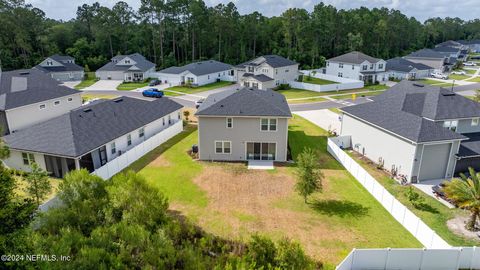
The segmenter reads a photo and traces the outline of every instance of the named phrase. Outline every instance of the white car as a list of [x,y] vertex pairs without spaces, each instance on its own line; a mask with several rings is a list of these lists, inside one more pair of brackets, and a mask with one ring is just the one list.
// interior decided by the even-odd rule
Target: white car
[[476,63],[472,62],[464,62],[463,65],[466,66],[476,66]]
[[448,76],[442,73],[436,72],[432,73],[431,72],[431,77],[439,79],[444,79],[444,80],[448,79]]
[[466,72],[461,70],[459,71],[452,71],[451,74],[460,75],[466,75]]

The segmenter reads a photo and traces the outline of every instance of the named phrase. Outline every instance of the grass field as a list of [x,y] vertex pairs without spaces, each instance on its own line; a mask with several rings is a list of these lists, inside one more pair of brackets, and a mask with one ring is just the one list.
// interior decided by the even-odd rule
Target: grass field
[[87,78],[74,87],[75,89],[80,90],[84,88],[88,87],[92,85],[96,82],[96,77],[95,72],[87,72],[85,73],[87,77]]
[[[385,91],[378,90],[380,91],[369,92],[361,93],[356,94],[356,97],[363,97],[376,96],[381,94]],[[331,96],[331,98],[338,99],[350,99],[352,98],[352,94],[343,94],[339,95]]]
[[303,77],[302,75],[302,82],[307,83],[320,85],[337,84],[337,82],[326,80],[314,77],[309,77],[304,75]]
[[[228,86],[234,83],[230,82],[224,81],[219,81],[221,82],[217,82],[197,87],[180,86],[176,86],[165,89],[166,90],[170,90],[183,93],[184,94],[193,94],[202,92],[215,89],[222,87]],[[182,94],[165,91],[165,95],[170,96],[177,96]]]
[[[22,177],[18,176],[14,176],[16,183],[17,187],[16,185],[15,193],[19,196],[23,198],[32,198],[26,193],[25,188],[26,188],[28,184]],[[57,193],[58,187],[61,181],[60,179],[53,178],[49,178],[49,182],[50,182],[52,188],[51,190],[41,202],[42,203],[47,201],[54,197]]]
[[186,152],[196,142],[198,134],[195,127],[189,127],[183,132],[134,163],[130,168],[145,176],[152,186],[164,192],[170,201],[170,208],[183,214],[207,231],[229,239],[248,240],[251,234],[258,233],[269,236],[276,240],[287,237],[300,242],[308,254],[326,263],[326,269],[333,269],[353,248],[382,247],[421,247],[420,243],[398,223],[380,205],[326,150],[327,132],[300,117],[294,116],[289,127],[289,139],[292,156],[296,157],[305,147],[310,147],[318,153],[320,164],[325,177],[323,181],[324,191],[313,195],[307,205],[294,190],[295,180],[294,168],[289,166],[277,166],[273,171],[248,171],[244,163],[218,163],[194,161]]
[[[428,79],[420,79],[422,80],[418,80],[418,82],[429,85],[432,85],[442,87],[451,87],[452,85],[452,83],[444,83],[439,81]],[[454,86],[457,86],[459,84],[454,84]]]
[[327,101],[327,99],[326,98],[318,97],[314,97],[312,98],[303,99],[297,100],[299,99],[293,100],[288,100],[286,101],[290,104],[296,104],[309,103],[320,102]]
[[291,88],[293,89],[283,90],[277,90],[277,92],[282,94],[284,95],[286,99],[308,98],[313,97],[318,97],[323,95],[325,94],[313,91]]
[[[371,85],[360,89],[356,89],[341,91],[317,92],[307,90],[299,89],[294,88],[286,90],[276,90],[285,96],[289,103],[293,104],[302,103],[320,102],[327,100],[321,96],[331,96],[337,99],[344,99],[351,98],[351,94],[360,92],[369,91],[377,91],[379,92],[360,93],[356,95],[359,96],[363,95],[366,96],[371,96],[381,94],[384,90],[389,88],[384,85]],[[307,99],[295,100],[290,99],[297,99],[300,98],[305,98]],[[338,97],[339,94],[342,97]]]
[[471,78],[471,76],[465,75],[454,74],[450,74],[449,77],[449,79],[458,80],[464,80],[470,78]]
[[124,82],[117,86],[117,90],[128,91],[143,87],[148,86],[149,82]]
[[477,70],[465,69],[461,69],[464,71],[468,74],[469,74],[473,75],[476,71]]
[[469,213],[459,209],[450,209],[431,197],[418,190],[418,192],[425,202],[427,206],[420,210],[414,207],[408,200],[405,194],[408,187],[400,185],[390,178],[388,174],[380,170],[379,170],[366,159],[362,158],[358,154],[351,152],[351,156],[391,193],[393,195],[419,217],[442,238],[450,244],[454,246],[477,246],[480,244],[480,240],[478,241],[471,240],[458,236],[450,231],[447,226],[446,222],[458,215],[465,215]]
[[471,79],[466,80],[466,81],[473,82],[480,82],[480,77],[476,77]]
[[82,96],[83,101],[88,101],[94,99],[112,99],[118,97],[114,95],[100,94],[89,94],[84,92],[81,96]]

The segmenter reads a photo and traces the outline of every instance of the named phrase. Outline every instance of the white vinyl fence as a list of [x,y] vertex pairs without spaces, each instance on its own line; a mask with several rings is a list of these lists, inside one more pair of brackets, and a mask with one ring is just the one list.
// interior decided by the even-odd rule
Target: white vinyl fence
[[183,125],[182,121],[178,121],[166,129],[161,131],[157,134],[149,138],[142,143],[137,145],[120,156],[114,159],[107,163],[103,166],[95,170],[92,174],[102,177],[104,179],[108,179],[110,178],[140,158],[160,145],[179,133],[183,130]]
[[439,249],[450,248],[451,246],[439,236],[419,218],[392,195],[365,170],[340,148],[338,145],[342,145],[345,149],[350,146],[346,144],[349,142],[348,136],[340,137],[328,139],[328,151],[336,159],[354,176],[356,180],[360,182],[386,210],[427,248],[432,248]]
[[355,80],[329,75],[324,74],[317,71],[315,74],[312,74],[310,70],[302,70],[301,73],[305,75],[311,74],[313,77],[317,78],[336,82],[335,84],[321,85],[301,82],[293,81],[289,82],[291,87],[296,88],[318,92],[335,91],[339,91],[353,89],[364,88],[364,82],[359,80]]

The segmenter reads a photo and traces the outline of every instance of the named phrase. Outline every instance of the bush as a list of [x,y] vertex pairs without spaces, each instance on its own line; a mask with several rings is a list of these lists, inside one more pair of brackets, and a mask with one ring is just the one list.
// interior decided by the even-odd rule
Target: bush
[[288,84],[280,84],[277,88],[277,90],[286,90],[291,89],[290,85]]

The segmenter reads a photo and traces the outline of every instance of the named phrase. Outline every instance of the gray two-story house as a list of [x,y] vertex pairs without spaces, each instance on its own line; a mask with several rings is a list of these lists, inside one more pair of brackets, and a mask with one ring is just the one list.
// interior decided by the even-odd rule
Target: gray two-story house
[[374,162],[384,164],[385,169],[405,176],[409,182],[415,182],[450,178],[461,172],[465,172],[469,166],[480,169],[480,104],[474,101],[443,88],[415,83],[410,81],[402,81],[381,95],[377,96],[372,102],[343,108],[341,135],[349,137],[352,149],[364,155]]
[[61,82],[70,81],[78,81],[83,80],[84,76],[84,69],[80,66],[75,63],[75,59],[70,56],[65,56],[56,54],[48,57],[35,67],[35,68],[40,70],[50,75],[54,79]]
[[385,82],[388,78],[385,71],[386,63],[383,59],[375,58],[358,51],[354,51],[331,58],[326,61],[325,74],[335,76],[357,80],[361,80],[366,83]]
[[238,90],[228,91],[210,95],[199,108],[196,114],[198,118],[199,142],[199,159],[204,160],[242,161],[255,160],[266,160],[282,162],[287,161],[288,121],[292,116],[288,105],[284,96],[271,90],[263,90],[251,88],[243,88]]
[[0,71],[0,126],[2,130],[2,135],[11,133],[34,124],[36,124],[63,114],[82,105],[82,100],[80,92],[62,85],[56,80],[49,75],[37,69],[28,69],[3,72]]
[[96,77],[102,80],[120,80],[128,82],[141,81],[154,76],[155,70],[155,64],[147,60],[145,57],[138,53],[134,53],[129,55],[118,55],[112,58],[111,61],[100,68],[96,72]]

